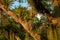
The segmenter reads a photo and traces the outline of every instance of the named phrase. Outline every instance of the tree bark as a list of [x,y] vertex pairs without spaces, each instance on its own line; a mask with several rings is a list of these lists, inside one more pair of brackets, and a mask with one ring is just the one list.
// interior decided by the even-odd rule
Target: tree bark
[[22,21],[20,17],[19,17],[15,14],[12,12],[7,8],[8,9],[7,11],[4,7],[4,5],[0,4],[0,8],[13,18],[16,22],[21,24],[26,31],[36,40],[40,40],[40,36],[31,30],[29,29],[31,29],[28,24],[28,22],[24,21]]
[[47,32],[47,36],[48,40],[54,40],[53,35],[52,29],[51,26],[49,26]]
[[15,39],[17,40],[21,40],[19,36],[15,35]]
[[14,31],[13,33],[10,29],[10,35],[9,33],[10,37],[10,40],[14,40],[15,39],[14,36]]
[[58,18],[56,19],[58,19],[58,23],[56,27],[56,29],[58,40],[60,40],[60,17]]

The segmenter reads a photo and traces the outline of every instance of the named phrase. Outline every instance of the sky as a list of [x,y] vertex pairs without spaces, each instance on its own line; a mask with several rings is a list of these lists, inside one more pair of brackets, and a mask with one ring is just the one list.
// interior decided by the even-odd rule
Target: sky
[[22,3],[23,2],[20,3],[16,1],[15,0],[14,4],[12,4],[11,8],[17,7],[17,6],[21,5],[23,7],[28,7],[28,2],[27,1]]

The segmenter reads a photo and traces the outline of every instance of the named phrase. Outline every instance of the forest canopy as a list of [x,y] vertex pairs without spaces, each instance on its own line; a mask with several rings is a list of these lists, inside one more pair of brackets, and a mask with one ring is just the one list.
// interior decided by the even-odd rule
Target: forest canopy
[[60,10],[59,12],[60,8],[60,0],[0,0],[0,40],[60,40]]

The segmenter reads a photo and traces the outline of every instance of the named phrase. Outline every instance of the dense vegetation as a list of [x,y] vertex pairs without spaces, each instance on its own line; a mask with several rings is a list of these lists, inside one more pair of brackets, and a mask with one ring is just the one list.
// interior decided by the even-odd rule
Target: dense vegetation
[[[60,11],[59,12],[60,9],[60,2],[59,4],[60,0],[24,0],[26,1],[22,0],[0,0],[0,40],[60,40],[60,13],[59,15]],[[12,8],[13,6],[11,6],[15,3],[13,2],[25,3],[23,2],[28,2],[28,6],[29,5],[28,7],[24,7],[19,4],[19,6],[15,6],[16,7]],[[32,8],[28,10],[29,7],[31,7]]]

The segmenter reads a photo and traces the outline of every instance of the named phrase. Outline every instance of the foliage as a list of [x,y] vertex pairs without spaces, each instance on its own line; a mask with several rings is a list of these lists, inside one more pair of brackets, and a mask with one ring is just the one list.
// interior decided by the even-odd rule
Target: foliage
[[11,10],[12,11],[16,14],[18,14],[16,15],[24,20],[28,19],[29,17],[28,18],[29,14],[28,10],[24,7],[19,6],[17,7],[16,8]]
[[0,40],[8,40],[2,35],[0,35]]
[[51,1],[49,0],[43,0],[42,3],[47,6],[44,6],[50,11],[50,15],[51,14],[55,13],[53,12],[54,10],[54,8]]
[[10,5],[11,5],[13,1],[11,0],[0,0],[1,4],[5,5],[5,7],[10,7]]
[[[32,22],[31,24],[33,24],[31,25],[32,26],[32,31],[33,31],[39,35],[42,35],[41,37],[45,35],[45,38],[47,38],[47,35],[46,34],[48,33],[46,31],[49,31],[47,29],[48,28],[47,26],[51,26],[52,27],[52,25],[50,25],[51,24],[48,18],[46,16],[42,16],[40,20],[35,15],[33,17],[30,16],[30,13],[32,13],[33,8],[32,10],[27,10],[27,8],[26,7],[19,6],[15,7],[15,9],[10,9],[10,11],[14,12],[17,15],[17,17],[20,17],[24,21],[24,20],[29,20],[26,22],[31,21]],[[3,27],[3,28],[5,31],[10,31],[10,30],[12,31],[21,38],[21,40],[24,40],[25,39],[25,40],[35,40],[29,35],[29,33],[26,32],[23,28],[22,25],[15,22],[12,18],[12,17],[7,15],[7,14],[4,14],[4,12],[2,11],[3,13],[2,13],[2,16],[0,16],[0,18],[2,22],[0,23],[0,25],[2,25],[1,27]],[[53,14],[55,16],[56,15],[56,16],[59,15],[60,12],[59,10],[60,9],[60,7],[55,7],[55,10],[54,10],[54,8],[53,8],[52,3],[49,0],[44,0],[42,2],[45,5],[45,8],[47,8],[49,10],[49,12],[51,12],[51,13],[55,13]],[[21,0],[14,0],[14,1],[11,0],[0,0],[1,4],[5,5],[6,7],[10,7],[11,5],[15,1],[21,2]],[[0,40],[7,40],[7,39],[5,39],[4,35],[0,35]],[[31,5],[33,5],[34,6],[34,4],[33,1],[29,0],[28,2],[30,3],[30,1],[31,1]],[[42,29],[40,29],[41,26],[44,26]],[[1,33],[4,32],[4,31],[0,31]],[[55,14],[58,13],[57,15]],[[54,12],[54,11],[56,11]],[[49,22],[47,23],[47,22]],[[54,32],[54,30],[53,31]],[[35,11],[35,10],[34,10]],[[43,35],[44,34],[44,35]],[[43,39],[42,40],[43,40]],[[45,40],[45,39],[44,40]]]

